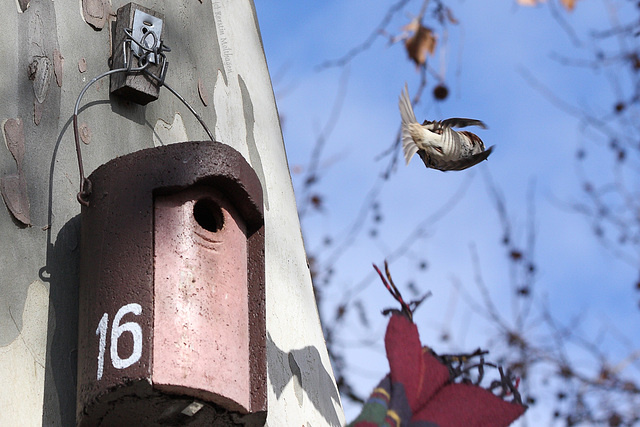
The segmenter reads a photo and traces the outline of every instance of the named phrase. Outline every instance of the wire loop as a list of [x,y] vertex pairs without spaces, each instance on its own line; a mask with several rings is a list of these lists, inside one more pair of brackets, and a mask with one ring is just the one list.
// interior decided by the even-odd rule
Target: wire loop
[[[110,70],[95,77],[85,85],[78,96],[74,109],[73,120],[73,126],[76,150],[78,161],[80,180],[80,190],[77,195],[78,202],[85,206],[89,206],[89,199],[92,192],[92,182],[85,176],[78,127],[78,117],[81,100],[88,88],[101,79],[116,73],[137,74],[143,74],[157,81],[160,86],[164,86],[184,104],[196,118],[202,126],[212,142],[216,142],[211,132],[201,117],[185,99],[166,83],[165,78],[168,66],[168,61],[164,53],[172,50],[154,35],[151,31],[144,35],[141,41],[135,40],[131,29],[125,28],[126,37],[123,43],[124,57],[124,67]],[[129,57],[133,53],[132,42],[141,48],[143,53],[138,58],[138,67],[132,67],[133,60]],[[154,63],[160,64],[160,71],[157,75],[149,71],[149,66]],[[153,38],[153,44],[150,48],[144,45],[149,33]]]

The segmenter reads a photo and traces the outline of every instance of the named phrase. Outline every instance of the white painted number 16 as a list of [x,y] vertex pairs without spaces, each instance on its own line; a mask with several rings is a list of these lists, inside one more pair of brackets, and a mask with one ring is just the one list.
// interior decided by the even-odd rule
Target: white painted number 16
[[[142,330],[140,324],[133,322],[128,322],[120,324],[123,316],[128,313],[136,315],[140,315],[142,311],[141,305],[135,303],[130,303],[120,308],[114,317],[111,330],[110,349],[110,356],[113,367],[117,369],[123,369],[128,367],[135,363],[141,358],[142,348]],[[97,380],[101,379],[103,374],[104,362],[108,324],[108,314],[104,313],[95,332],[99,337],[99,348],[97,374]],[[118,353],[118,340],[125,331],[129,331],[133,336],[133,349],[132,353],[129,357],[122,359]]]

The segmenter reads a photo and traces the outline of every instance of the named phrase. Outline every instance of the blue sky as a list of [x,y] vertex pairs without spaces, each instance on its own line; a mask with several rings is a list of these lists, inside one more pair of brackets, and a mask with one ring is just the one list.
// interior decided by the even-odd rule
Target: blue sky
[[[610,114],[616,99],[609,74],[558,63],[553,57],[590,58],[585,45],[576,46],[546,5],[530,8],[511,2],[448,1],[460,25],[448,25],[447,42],[441,31],[438,48],[428,64],[443,75],[451,93],[445,102],[435,102],[429,94],[435,80],[429,76],[429,88],[415,109],[418,120],[464,117],[482,119],[489,128],[477,132],[487,146],[497,145],[489,160],[467,171],[445,173],[426,169],[417,156],[407,168],[402,163],[382,186],[377,199],[383,219],[374,238],[368,232],[377,225],[369,214],[356,238],[335,264],[332,284],[324,290],[325,301],[341,301],[345,291],[359,283],[369,283],[360,294],[372,324],[366,329],[356,322],[344,333],[357,390],[366,395],[388,369],[381,344],[387,320],[376,313],[394,303],[372,274],[371,262],[379,264],[411,234],[417,224],[437,211],[462,187],[467,189],[446,217],[424,227],[424,236],[416,240],[407,253],[390,264],[393,277],[405,293],[409,281],[434,294],[415,314],[423,342],[441,351],[471,350],[496,338],[496,331],[468,308],[452,284],[457,280],[478,299],[470,247],[476,248],[483,279],[506,319],[512,319],[510,278],[499,219],[487,190],[486,177],[490,176],[504,195],[515,240],[524,247],[527,236],[529,187],[534,183],[537,282],[536,306],[545,298],[555,316],[566,321],[580,313],[584,314],[583,328],[587,337],[604,324],[612,324],[638,345],[635,322],[638,313],[632,285],[639,274],[597,243],[588,220],[563,206],[582,198],[575,154],[581,144],[588,144],[598,166],[588,170],[595,183],[610,180],[611,170],[607,153],[597,147],[607,143],[577,118],[558,108],[530,83],[531,77],[551,90],[554,96],[600,117]],[[281,116],[285,143],[297,197],[302,194],[302,178],[316,139],[330,116],[345,68],[316,69],[319,63],[340,57],[366,39],[379,24],[391,2],[324,1],[308,2],[257,0],[256,5],[263,41]],[[326,236],[339,245],[390,158],[378,158],[393,143],[400,124],[397,100],[405,81],[414,95],[421,78],[400,43],[390,46],[382,36],[366,51],[349,62],[344,104],[320,158],[321,180],[316,190],[323,196],[324,211],[307,215],[302,222],[307,247],[318,250]],[[579,1],[573,13],[554,7],[579,36],[589,29],[609,27],[609,8],[623,2]],[[400,12],[386,28],[396,34],[411,18]],[[452,332],[453,340],[447,346],[438,340],[444,326]],[[418,14],[422,1],[412,1],[404,10]],[[376,341],[374,348],[358,345],[363,336]],[[626,354],[610,344],[614,361]],[[356,408],[346,403],[347,420],[354,418]],[[441,28],[427,18],[424,25]],[[327,313],[336,307],[328,302]],[[424,259],[429,268],[419,268]]]

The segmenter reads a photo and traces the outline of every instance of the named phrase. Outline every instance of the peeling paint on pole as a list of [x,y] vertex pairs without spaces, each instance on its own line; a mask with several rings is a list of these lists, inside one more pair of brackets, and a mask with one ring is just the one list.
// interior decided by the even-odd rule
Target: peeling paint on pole
[[79,125],[79,129],[80,140],[86,145],[90,144],[92,136],[92,133],[90,129],[86,123],[83,123]]
[[43,106],[36,98],[34,101],[34,123],[35,125],[39,125],[41,121],[43,112]]
[[158,147],[159,146],[175,143],[187,141],[188,139],[186,128],[182,119],[181,113],[176,112],[172,123],[168,123],[161,119],[158,119],[154,127],[153,138],[154,146]]
[[14,158],[18,168],[18,172],[20,173],[25,152],[25,142],[24,129],[22,121],[20,118],[6,120],[3,127],[5,142],[6,146]]
[[110,12],[109,7],[109,0],[82,0],[82,8],[83,18],[87,24],[89,24],[94,30],[98,31],[102,30],[106,23]]
[[63,71],[63,67],[64,59],[59,50],[54,48],[54,55],[53,59],[54,67],[54,73],[56,78],[56,82],[59,88],[62,86]]
[[8,149],[14,158],[17,168],[17,173],[3,176],[0,180],[0,191],[7,207],[16,220],[27,226],[31,224],[30,213],[30,208],[26,185],[26,181],[23,171],[23,163],[25,152],[25,140],[23,124],[21,118],[7,120],[3,127],[5,141]]
[[53,72],[52,61],[45,56],[41,56],[34,59],[29,68],[29,79],[33,81],[34,94],[39,103],[43,103],[46,98],[50,83],[52,74]]
[[22,13],[27,10],[27,9],[29,6],[30,0],[16,0],[19,12]]

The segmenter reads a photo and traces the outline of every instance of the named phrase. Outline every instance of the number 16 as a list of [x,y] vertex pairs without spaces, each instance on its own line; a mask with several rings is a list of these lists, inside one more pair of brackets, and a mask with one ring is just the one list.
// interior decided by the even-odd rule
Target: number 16
[[[141,358],[142,348],[142,330],[140,324],[133,322],[128,322],[120,324],[123,316],[128,313],[132,313],[139,316],[142,312],[142,307],[136,303],[130,303],[120,308],[114,317],[111,331],[110,350],[110,356],[113,367],[117,369],[123,369],[129,367]],[[99,346],[97,376],[97,380],[102,379],[104,364],[104,357],[106,346],[106,338],[108,326],[108,314],[104,313],[95,332],[99,337]],[[133,337],[133,350],[131,355],[124,359],[119,356],[118,351],[118,340],[124,331],[129,331]]]

